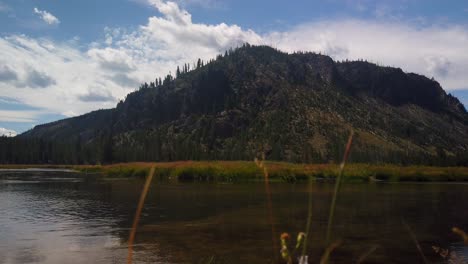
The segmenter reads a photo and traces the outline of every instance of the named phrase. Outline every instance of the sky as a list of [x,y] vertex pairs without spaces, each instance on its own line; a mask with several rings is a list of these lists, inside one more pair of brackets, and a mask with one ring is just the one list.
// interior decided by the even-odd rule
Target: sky
[[98,0],[63,1],[55,0],[0,0],[0,135],[16,135],[32,128],[36,125],[75,116],[99,109],[112,108],[129,93],[138,88],[139,84],[174,72],[177,66],[200,58],[207,60],[232,47],[239,46],[246,42],[256,45],[269,45],[286,52],[313,51],[329,55],[335,60],[364,59],[383,65],[398,67],[407,72],[413,72],[435,78],[447,92],[456,96],[468,107],[468,1],[462,0],[298,0],[294,1],[274,0]]

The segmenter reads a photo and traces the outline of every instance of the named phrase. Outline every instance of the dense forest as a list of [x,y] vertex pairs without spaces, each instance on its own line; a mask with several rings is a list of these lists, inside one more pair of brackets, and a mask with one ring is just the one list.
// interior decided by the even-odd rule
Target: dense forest
[[250,160],[264,152],[267,159],[297,162],[336,162],[340,160],[346,140],[351,130],[355,131],[355,140],[351,155],[351,161],[382,163],[448,165],[468,165],[468,114],[458,99],[445,92],[436,81],[417,74],[407,73],[398,68],[384,67],[365,61],[334,61],[327,56],[310,52],[287,54],[266,46],[251,46],[246,44],[205,63],[202,59],[191,65],[187,64],[177,68],[175,76],[169,75],[141,85],[138,90],[130,94],[113,109],[100,110],[76,117],[38,126],[14,138],[0,137],[0,163],[18,163],[91,164],[136,161],[219,160]]
[[[199,148],[201,146],[181,138],[174,140],[163,142],[163,135],[155,135],[149,136],[142,132],[136,139],[146,146],[138,148],[122,146],[118,148],[113,147],[114,143],[110,137],[103,137],[92,144],[83,145],[82,141],[51,141],[33,138],[34,139],[0,137],[0,164],[107,164],[119,162],[142,161],[166,161],[189,160],[251,160],[260,154],[255,152],[248,153],[242,145],[233,147],[228,153],[209,152]],[[407,153],[396,152],[391,155],[371,156],[375,150],[367,152],[360,150],[351,150],[350,162],[390,163],[404,165],[464,166],[468,166],[468,156],[465,152],[452,156],[447,156],[443,149],[439,147],[437,155],[414,153]],[[338,163],[342,157],[345,145],[337,145],[324,157],[310,149],[306,155],[289,161],[303,163],[324,163],[333,162]],[[279,153],[281,152],[281,146],[277,145],[267,157],[271,160],[283,160]]]

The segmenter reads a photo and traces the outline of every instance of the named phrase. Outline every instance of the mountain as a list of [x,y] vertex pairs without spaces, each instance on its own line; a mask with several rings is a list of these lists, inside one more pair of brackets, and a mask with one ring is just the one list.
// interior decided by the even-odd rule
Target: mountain
[[84,115],[37,126],[17,137],[15,142],[30,141],[30,146],[42,147],[41,157],[35,159],[31,153],[30,161],[62,163],[88,163],[153,160],[244,159],[250,160],[264,152],[267,159],[300,162],[335,162],[341,159],[346,140],[351,130],[356,132],[350,160],[362,162],[386,162],[404,164],[437,164],[448,165],[468,163],[468,113],[458,99],[446,93],[437,81],[412,73],[405,73],[400,68],[384,67],[364,61],[349,61],[337,62],[327,56],[314,53],[301,53],[287,54],[266,46],[246,46],[227,52],[206,64],[199,61],[192,71],[185,64],[181,72],[178,68],[176,77],[168,76],[163,80],[142,85],[139,90],[131,93],[113,109],[95,111]]

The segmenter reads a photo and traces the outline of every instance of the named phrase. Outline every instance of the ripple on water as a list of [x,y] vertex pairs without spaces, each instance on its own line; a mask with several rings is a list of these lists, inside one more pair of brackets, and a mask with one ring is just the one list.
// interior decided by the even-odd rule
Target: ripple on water
[[[29,261],[41,263],[119,263],[125,260],[127,249],[127,240],[142,183],[137,181],[99,182],[77,182],[57,180],[26,184],[0,184],[0,258],[7,263],[23,263]],[[213,184],[161,184],[153,187],[148,195],[136,239],[135,258],[139,263],[191,263],[218,254],[234,263],[241,257],[245,263],[263,263],[271,257],[271,241],[270,224],[265,216],[266,208],[263,184],[248,184],[217,185]],[[344,244],[337,252],[344,258],[356,257],[374,244],[380,245],[369,260],[375,263],[390,262],[403,264],[407,257],[411,262],[418,262],[419,257],[409,237],[400,224],[403,216],[425,247],[433,241],[447,241],[446,246],[454,239],[450,236],[450,228],[455,225],[468,229],[466,223],[468,212],[459,208],[466,208],[468,199],[468,187],[459,185],[374,185],[344,185],[336,212],[337,218],[334,233],[353,243]],[[295,234],[303,229],[308,205],[307,185],[272,185],[275,222],[279,233],[285,231]],[[333,186],[316,183],[313,195],[312,230],[314,259],[323,249],[319,248],[326,226],[330,197]],[[452,244],[459,254],[467,254],[466,249],[459,244]]]

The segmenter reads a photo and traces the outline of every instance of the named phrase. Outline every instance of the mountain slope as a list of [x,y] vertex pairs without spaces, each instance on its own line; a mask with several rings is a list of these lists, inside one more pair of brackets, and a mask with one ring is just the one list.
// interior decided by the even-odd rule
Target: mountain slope
[[[201,159],[250,159],[264,152],[268,159],[302,162],[321,162],[336,161],[340,159],[346,139],[351,129],[357,131],[351,159],[358,161],[408,163],[430,163],[447,164],[465,162],[468,148],[468,115],[464,107],[455,97],[446,94],[437,82],[420,75],[404,72],[400,69],[380,66],[363,61],[345,62],[335,62],[330,57],[313,53],[286,54],[265,46],[252,46],[246,45],[191,71],[184,71],[174,79],[169,76],[160,84],[143,85],[139,91],[129,94],[124,102],[120,102],[115,109],[97,111],[85,115],[35,127],[18,138],[26,139],[39,138],[44,141],[79,146],[74,149],[78,157],[71,161],[88,163],[112,161]],[[94,156],[88,153],[95,151],[101,154]]]

